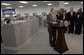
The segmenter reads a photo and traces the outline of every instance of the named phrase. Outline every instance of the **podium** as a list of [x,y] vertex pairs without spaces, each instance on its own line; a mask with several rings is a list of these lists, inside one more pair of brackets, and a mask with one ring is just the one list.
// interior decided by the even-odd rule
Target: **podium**
[[54,50],[55,50],[61,54],[68,50],[68,49],[65,38],[64,31],[64,20],[63,22],[57,21],[59,23],[53,26],[57,26],[56,27],[58,31],[57,38],[54,48]]

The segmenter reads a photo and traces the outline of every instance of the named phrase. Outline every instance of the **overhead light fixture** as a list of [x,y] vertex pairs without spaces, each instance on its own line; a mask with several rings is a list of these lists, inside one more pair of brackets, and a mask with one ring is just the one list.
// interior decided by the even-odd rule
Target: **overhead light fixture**
[[80,3],[83,4],[83,2]]
[[1,3],[1,5],[10,5],[12,4],[5,3]]
[[49,2],[47,1],[42,1],[45,2]]
[[25,6],[18,6],[22,8]]
[[34,6],[38,6],[36,5],[31,5]]
[[8,8],[13,8],[11,7],[5,7]]
[[48,4],[46,5],[53,5],[50,3]]
[[63,3],[66,4],[70,4],[67,2]]
[[29,2],[24,1],[20,1],[20,3],[27,4]]

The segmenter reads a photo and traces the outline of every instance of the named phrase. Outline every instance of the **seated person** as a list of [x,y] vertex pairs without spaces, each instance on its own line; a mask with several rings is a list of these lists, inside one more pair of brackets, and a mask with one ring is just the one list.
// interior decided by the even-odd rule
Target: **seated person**
[[22,20],[25,20],[25,17],[22,17]]
[[9,20],[11,19],[7,20],[7,24],[12,24],[11,20]]
[[8,18],[5,18],[4,20],[4,24],[8,24],[7,23]]

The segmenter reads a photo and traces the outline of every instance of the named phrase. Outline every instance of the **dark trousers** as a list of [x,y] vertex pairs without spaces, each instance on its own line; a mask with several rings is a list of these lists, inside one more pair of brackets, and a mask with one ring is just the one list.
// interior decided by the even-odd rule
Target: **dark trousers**
[[80,23],[78,24],[76,24],[75,27],[75,34],[81,34],[82,28],[82,24]]
[[71,24],[67,27],[70,27],[68,29],[68,33],[73,33],[74,31],[74,24]]
[[50,45],[54,45],[53,46],[55,45],[56,37],[56,27],[50,26],[48,26],[49,38]]
[[67,29],[67,27],[64,27],[64,33],[66,33]]

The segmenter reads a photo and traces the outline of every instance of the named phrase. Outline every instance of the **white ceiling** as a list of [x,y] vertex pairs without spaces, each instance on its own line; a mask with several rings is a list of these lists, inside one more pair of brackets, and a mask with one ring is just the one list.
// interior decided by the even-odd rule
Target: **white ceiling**
[[[20,8],[17,6],[24,6],[24,8],[32,8],[32,5],[39,5],[36,7],[47,7],[48,5],[46,4],[50,3],[54,4],[51,6],[59,6],[59,1],[50,1],[46,2],[40,1],[26,1],[30,3],[26,4],[22,4],[18,2],[20,1],[1,1],[1,3],[5,3],[12,4],[8,6],[4,5],[1,5],[1,8],[11,7],[16,8]],[[67,5],[64,6],[82,6],[84,5],[80,3],[83,1],[66,1],[64,2],[69,2],[69,4]]]

